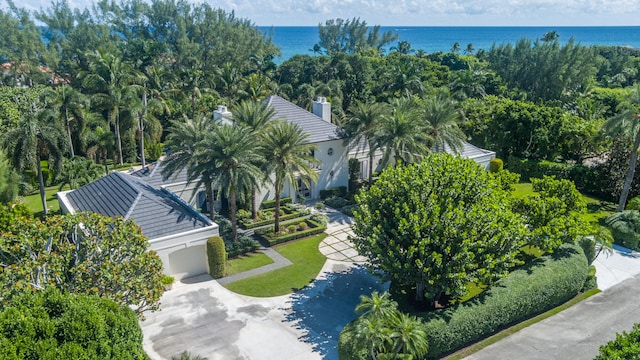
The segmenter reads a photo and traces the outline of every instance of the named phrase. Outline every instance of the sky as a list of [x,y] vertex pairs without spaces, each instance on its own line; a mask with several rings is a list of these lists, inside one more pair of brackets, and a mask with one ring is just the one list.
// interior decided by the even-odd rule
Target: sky
[[[234,10],[237,16],[249,19],[258,26],[315,26],[329,19],[358,17],[371,25],[396,26],[400,25],[407,26],[640,26],[640,0],[207,0],[210,6],[222,8],[228,11]],[[24,0],[15,2],[17,6],[35,10],[48,7],[50,0]],[[92,0],[69,0],[70,6],[84,8],[91,4]]]

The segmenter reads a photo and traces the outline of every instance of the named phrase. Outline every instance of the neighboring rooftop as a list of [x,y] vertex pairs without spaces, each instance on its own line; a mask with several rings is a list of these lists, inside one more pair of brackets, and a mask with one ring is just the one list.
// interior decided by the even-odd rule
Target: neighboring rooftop
[[268,106],[275,110],[275,119],[280,119],[292,123],[298,124],[305,133],[309,134],[308,141],[312,143],[339,139],[343,138],[339,135],[339,130],[337,126],[324,120],[320,117],[276,95],[272,95],[264,100]]
[[83,211],[90,211],[114,217],[121,216],[127,219],[132,218],[142,230],[143,234],[151,239],[172,235],[211,226],[212,222],[189,206],[169,191],[155,187],[146,182],[142,178],[117,172],[113,172],[108,175],[89,184],[67,193],[66,197],[76,212]]
[[445,143],[444,150],[445,152],[450,154],[459,155],[464,158],[474,159],[475,158],[491,154],[495,154],[495,152],[488,150],[483,149],[473,145],[463,140],[463,146],[462,150],[459,154],[454,151],[449,145]]

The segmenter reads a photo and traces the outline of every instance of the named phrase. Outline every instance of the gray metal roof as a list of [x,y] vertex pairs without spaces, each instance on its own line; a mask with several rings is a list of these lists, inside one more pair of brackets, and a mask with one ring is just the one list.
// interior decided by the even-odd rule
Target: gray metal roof
[[162,170],[164,167],[164,163],[161,161],[157,161],[157,162],[150,164],[145,167],[131,173],[132,176],[141,178],[149,184],[155,187],[159,187],[179,183],[186,183],[188,180],[187,173],[187,169],[182,169],[179,173],[175,174],[164,180],[162,174]]
[[309,134],[308,141],[312,143],[339,139],[343,138],[339,135],[339,128],[335,125],[324,120],[320,117],[276,95],[272,95],[264,100],[268,106],[275,110],[275,118],[283,120],[292,123],[298,124],[305,133]]
[[75,211],[89,211],[113,217],[120,216],[133,219],[142,230],[143,234],[151,239],[172,235],[207,227],[213,225],[208,219],[187,205],[169,191],[152,186],[140,178],[118,172],[113,172],[108,175],[91,183],[70,192],[66,196]]
[[483,156],[493,154],[495,155],[495,152],[488,150],[483,149],[473,145],[465,141],[463,143],[463,147],[462,151],[458,154],[447,144],[445,143],[444,149],[446,153],[455,155],[459,155],[464,158],[472,159]]

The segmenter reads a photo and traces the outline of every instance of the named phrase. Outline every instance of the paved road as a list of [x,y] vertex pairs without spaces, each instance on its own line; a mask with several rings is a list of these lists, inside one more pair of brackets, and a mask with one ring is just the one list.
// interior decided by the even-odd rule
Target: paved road
[[522,330],[466,358],[472,360],[517,359],[521,360],[536,359],[553,359],[572,360],[593,359],[598,353],[599,346],[615,338],[616,332],[627,331],[631,329],[634,323],[640,322],[640,302],[638,298],[640,286],[640,275],[610,288],[558,314]]

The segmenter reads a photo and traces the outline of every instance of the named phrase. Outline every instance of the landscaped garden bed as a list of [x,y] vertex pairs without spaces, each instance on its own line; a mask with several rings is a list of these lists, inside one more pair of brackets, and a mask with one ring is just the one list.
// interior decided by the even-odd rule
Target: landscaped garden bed
[[302,238],[313,235],[320,234],[326,230],[326,225],[324,225],[311,219],[304,219],[299,221],[293,221],[285,222],[280,224],[280,232],[275,235],[273,227],[270,227],[256,230],[255,234],[270,244],[270,246]]
[[[244,210],[238,210],[238,221],[240,226],[244,229],[250,229],[275,223],[274,209],[258,210],[256,219],[251,218],[251,212]],[[283,221],[289,220],[308,215],[309,211],[304,209],[297,208],[293,205],[289,204],[280,208],[280,220]]]

